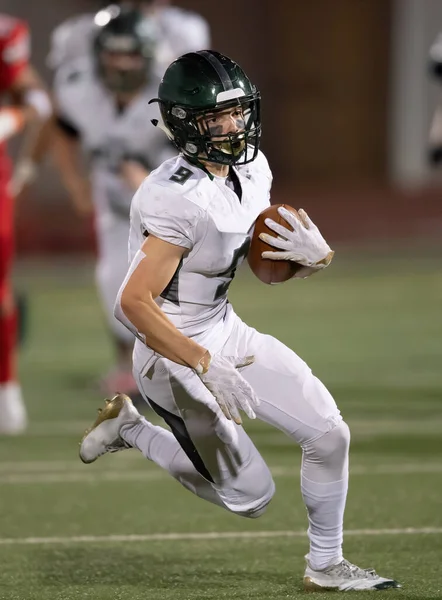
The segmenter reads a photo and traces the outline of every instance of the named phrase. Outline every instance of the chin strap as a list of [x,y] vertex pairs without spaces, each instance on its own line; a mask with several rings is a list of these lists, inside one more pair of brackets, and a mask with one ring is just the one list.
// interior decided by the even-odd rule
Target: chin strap
[[174,139],[172,134],[168,128],[157,119],[152,119],[151,122],[155,127],[157,127],[164,132],[171,141],[175,140]]

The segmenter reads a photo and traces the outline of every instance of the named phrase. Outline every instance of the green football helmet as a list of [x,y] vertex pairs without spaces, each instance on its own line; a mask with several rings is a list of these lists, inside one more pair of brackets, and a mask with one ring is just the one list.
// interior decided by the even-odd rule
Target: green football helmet
[[[261,133],[260,106],[260,93],[239,65],[228,57],[210,49],[186,54],[174,61],[165,72],[159,87],[158,97],[150,102],[158,102],[166,131],[177,148],[191,161],[203,160],[223,165],[239,165],[249,163],[257,157]],[[220,135],[215,135],[211,132],[204,117],[208,116],[217,111],[223,111],[237,106],[241,111],[243,126],[239,132]]]
[[[95,14],[95,23],[98,27],[98,31],[94,40],[94,52],[97,71],[104,84],[113,92],[129,92],[136,91],[147,84],[152,67],[156,45],[156,28],[152,20],[145,16],[139,11],[129,6],[111,5]],[[125,62],[130,64],[123,67],[119,63],[114,64],[116,58],[123,56],[129,58]]]

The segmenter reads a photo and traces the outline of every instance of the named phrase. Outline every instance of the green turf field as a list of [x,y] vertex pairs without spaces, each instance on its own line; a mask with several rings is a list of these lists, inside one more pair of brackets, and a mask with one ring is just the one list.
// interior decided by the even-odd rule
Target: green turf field
[[[302,597],[303,556],[307,549],[305,512],[299,493],[299,452],[284,435],[257,422],[245,424],[273,471],[278,491],[266,515],[257,520],[239,519],[196,498],[132,450],[105,457],[86,467],[77,458],[78,442],[84,428],[90,424],[102,399],[92,388],[98,376],[109,366],[111,355],[94,290],[91,268],[72,268],[67,264],[49,268],[36,264],[18,268],[17,285],[28,290],[31,302],[29,335],[21,357],[22,378],[31,418],[30,434],[18,439],[0,439],[0,599],[15,600],[127,600],[266,599]],[[305,358],[333,392],[352,430],[351,477],[346,520],[346,557],[403,582],[403,590],[383,592],[390,597],[424,599],[442,598],[442,318],[442,272],[436,259],[404,260],[378,257],[358,263],[338,258],[330,270],[306,281],[297,281],[274,287],[263,286],[247,272],[241,273],[232,285],[231,300],[242,317],[261,330],[277,335]]]

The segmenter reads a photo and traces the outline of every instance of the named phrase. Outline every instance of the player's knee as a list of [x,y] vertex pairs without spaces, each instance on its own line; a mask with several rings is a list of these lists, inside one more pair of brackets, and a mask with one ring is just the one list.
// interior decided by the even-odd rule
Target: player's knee
[[328,434],[319,440],[319,446],[321,449],[325,459],[334,462],[337,460],[343,460],[348,456],[350,441],[350,431],[348,425],[342,420],[338,425],[331,430]]
[[243,502],[234,505],[232,504],[228,505],[229,510],[238,516],[249,518],[257,518],[261,516],[266,512],[267,508],[273,497],[275,492],[275,484],[269,470],[265,475],[261,473],[261,477],[254,480],[252,485],[249,486],[247,490],[243,495]]
[[348,457],[350,441],[350,431],[348,426],[343,420],[340,423],[324,435],[305,445],[303,449],[304,453],[304,460],[315,466],[322,471],[327,471],[330,475],[332,479],[338,479],[342,477],[348,465]]

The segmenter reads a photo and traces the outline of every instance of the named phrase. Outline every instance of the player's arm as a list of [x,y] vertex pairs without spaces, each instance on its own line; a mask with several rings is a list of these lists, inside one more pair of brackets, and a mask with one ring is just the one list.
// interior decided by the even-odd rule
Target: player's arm
[[28,65],[20,71],[10,88],[10,96],[13,101],[13,105],[6,108],[5,110],[15,123],[14,127],[11,122],[10,136],[19,132],[22,127],[24,128],[24,135],[19,154],[14,170],[12,182],[12,191],[15,196],[35,179],[38,167],[46,154],[47,146],[42,146],[42,140],[46,137],[49,130],[52,112],[52,102],[38,74],[33,67]]
[[254,357],[239,358],[216,355],[212,357],[207,349],[181,333],[170,321],[154,301],[167,286],[176,272],[186,249],[149,235],[142,247],[135,257],[117,298],[115,310],[115,316],[127,326],[127,320],[149,347],[159,354],[178,364],[194,368],[201,380],[213,396],[227,419],[232,419],[238,424],[243,423],[238,409],[243,410],[251,418],[256,418],[252,407],[259,405],[259,400],[251,387],[236,369],[252,364]]
[[28,123],[43,122],[49,118],[52,109],[49,97],[40,78],[30,63],[30,43],[28,27],[23,21],[12,21],[1,46],[0,54],[1,78],[3,87],[7,90],[9,104],[0,108],[0,141],[5,141],[17,133]]
[[86,215],[91,213],[93,208],[92,204],[89,177],[84,173],[81,162],[80,133],[76,127],[65,118],[59,116],[54,119],[51,135],[52,139],[51,149],[54,162],[59,172],[63,183],[69,195],[76,210],[79,214]]
[[139,335],[151,349],[165,357],[179,364],[191,367],[196,369],[201,361],[210,361],[210,356],[206,349],[181,333],[170,321],[156,303],[155,300],[168,285],[178,268],[186,248],[172,244],[150,234],[135,258],[118,298],[115,315],[121,320],[121,312],[136,329]]

